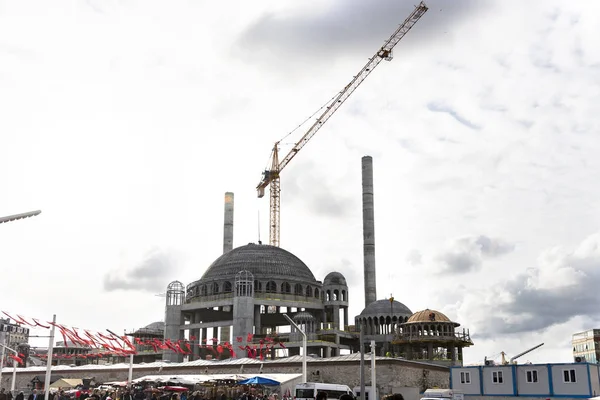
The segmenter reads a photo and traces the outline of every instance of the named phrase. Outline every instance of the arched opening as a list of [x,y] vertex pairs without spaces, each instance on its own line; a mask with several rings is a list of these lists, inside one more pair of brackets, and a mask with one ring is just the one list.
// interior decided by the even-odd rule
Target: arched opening
[[288,282],[284,282],[283,284],[282,282],[282,288],[281,292],[284,293],[291,293],[291,287],[289,283]]
[[223,292],[226,293],[231,293],[232,291],[232,283],[230,281],[226,281],[224,284],[223,288]]
[[277,291],[277,286],[275,281],[268,281],[266,285],[266,292],[269,293],[276,293]]
[[254,282],[254,291],[257,292],[262,292],[262,283],[260,281],[256,280]]
[[320,292],[318,288],[316,288],[314,292],[314,297],[316,298],[320,298]]
[[206,296],[207,294],[207,287],[206,285],[202,285],[200,288],[200,295],[202,296]]
[[341,295],[341,301],[342,301],[346,302],[347,300],[346,295],[346,291],[344,290],[342,290]]
[[298,283],[297,282],[294,286],[294,294],[297,295],[302,295],[303,290],[302,289],[302,285]]
[[331,297],[331,293],[328,289],[325,293],[325,301],[330,301]]
[[213,282],[212,287],[212,294],[218,294],[219,292],[219,286],[217,282]]
[[305,294],[307,298],[308,297],[312,297],[312,288],[308,285],[307,285]]
[[337,289],[333,291],[333,301],[335,301],[339,300],[339,292]]

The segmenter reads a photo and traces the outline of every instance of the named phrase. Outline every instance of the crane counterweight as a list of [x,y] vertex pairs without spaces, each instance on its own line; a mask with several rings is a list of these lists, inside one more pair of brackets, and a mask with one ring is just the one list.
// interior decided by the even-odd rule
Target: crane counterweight
[[422,0],[420,3],[383,45],[352,80],[335,98],[309,129],[279,163],[278,150],[279,142],[275,143],[272,154],[271,169],[263,172],[263,177],[257,186],[258,198],[264,197],[265,189],[268,185],[270,189],[270,228],[269,241],[272,246],[280,246],[280,173],[307,143],[350,96],[382,60],[391,61],[393,57],[392,50],[396,44],[400,41],[424,14],[429,9]]

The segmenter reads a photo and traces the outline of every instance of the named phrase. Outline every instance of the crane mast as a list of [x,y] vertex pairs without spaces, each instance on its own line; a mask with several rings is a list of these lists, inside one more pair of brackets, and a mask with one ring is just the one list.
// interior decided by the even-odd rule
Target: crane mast
[[258,197],[263,198],[266,186],[270,187],[270,218],[269,243],[274,246],[280,246],[280,173],[319,130],[379,64],[382,60],[391,61],[393,57],[392,50],[396,45],[426,12],[428,8],[422,0],[421,2],[375,54],[352,80],[334,99],[283,159],[279,162],[278,148],[280,142],[276,142],[272,151],[272,160],[270,169],[263,172],[263,176],[257,187]]

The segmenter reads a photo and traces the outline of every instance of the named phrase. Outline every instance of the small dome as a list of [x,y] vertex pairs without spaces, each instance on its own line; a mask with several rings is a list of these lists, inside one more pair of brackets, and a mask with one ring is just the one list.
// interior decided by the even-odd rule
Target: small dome
[[345,278],[341,273],[337,272],[330,272],[324,279],[323,284],[326,285],[340,285],[347,286],[347,283]]
[[302,311],[304,312],[299,312],[292,317],[294,318],[292,318],[295,322],[300,321],[316,321],[316,319],[313,315],[308,312]]
[[442,313],[438,311],[429,309],[426,309],[415,313],[408,319],[407,323],[428,322],[452,322],[447,316]]
[[164,330],[165,324],[163,321],[156,321],[144,327],[144,329],[155,330],[160,330],[160,331]]
[[389,315],[389,314],[409,316],[413,314],[409,308],[403,304],[395,300],[390,304],[390,299],[382,299],[371,303],[362,311],[360,315],[363,316],[374,315],[378,316],[383,315]]
[[247,245],[235,248],[216,259],[206,271],[201,278],[202,281],[208,281],[223,279],[234,279],[237,273],[243,270],[246,270],[253,274],[255,278],[277,278],[308,282],[316,282],[314,275],[306,265],[297,257],[291,253],[279,247],[268,245],[259,245],[251,243]]

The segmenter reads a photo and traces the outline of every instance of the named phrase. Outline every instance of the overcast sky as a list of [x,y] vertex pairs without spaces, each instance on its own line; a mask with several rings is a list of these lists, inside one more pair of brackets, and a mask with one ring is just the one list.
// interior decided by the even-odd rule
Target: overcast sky
[[[134,329],[163,318],[165,285],[176,278],[186,284],[199,278],[222,250],[223,192],[235,192],[234,246],[258,241],[259,225],[263,242],[268,240],[268,197],[256,199],[255,187],[274,144],[344,87],[413,9],[414,0],[355,0],[171,1],[31,1],[0,1],[0,175],[1,181],[0,216],[41,209],[39,217],[0,225],[1,310],[48,320],[56,313],[58,322],[81,328],[118,331]],[[543,341],[545,346],[520,360],[538,362],[572,361],[570,342],[573,332],[600,327],[600,140],[600,26],[597,22],[600,4],[590,1],[430,0],[430,10],[396,48],[393,62],[383,62],[282,173],[281,246],[299,256],[321,281],[329,271],[341,271],[351,284],[351,317],[364,308],[362,279],[361,156],[374,157],[377,279],[379,299],[392,295],[415,312],[427,308],[438,309],[470,330],[476,345],[465,352],[466,363],[477,363],[505,351],[510,357]],[[283,142],[283,154],[303,132],[302,128]]]

